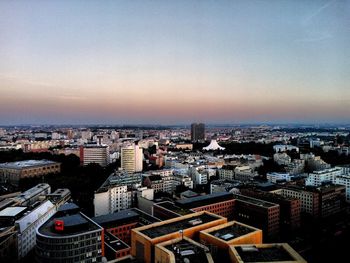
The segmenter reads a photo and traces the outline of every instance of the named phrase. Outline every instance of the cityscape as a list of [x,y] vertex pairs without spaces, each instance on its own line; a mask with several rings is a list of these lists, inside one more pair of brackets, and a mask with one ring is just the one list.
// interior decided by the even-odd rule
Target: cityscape
[[107,262],[112,263],[177,263],[346,262],[350,227],[350,59],[350,1],[272,1],[266,0],[208,1],[155,1],[151,0],[125,1],[39,1],[5,1],[0,2],[0,164],[0,262],[39,263]]

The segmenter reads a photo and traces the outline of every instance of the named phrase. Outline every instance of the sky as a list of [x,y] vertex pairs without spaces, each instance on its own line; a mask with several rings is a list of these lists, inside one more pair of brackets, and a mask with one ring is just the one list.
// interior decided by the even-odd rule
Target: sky
[[214,1],[205,0],[143,1],[67,1],[19,1],[1,0],[0,8],[0,125],[27,124],[180,124],[198,121],[215,124],[224,123],[350,123],[350,1],[318,0]]

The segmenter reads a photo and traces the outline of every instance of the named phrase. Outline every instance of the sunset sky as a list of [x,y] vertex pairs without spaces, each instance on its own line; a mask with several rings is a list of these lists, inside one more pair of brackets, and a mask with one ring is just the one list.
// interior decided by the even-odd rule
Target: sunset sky
[[290,122],[306,123],[329,122],[350,123],[350,1],[283,0],[247,1],[87,1],[13,1],[2,0],[0,4],[0,125],[20,124],[179,124],[200,121],[207,123]]

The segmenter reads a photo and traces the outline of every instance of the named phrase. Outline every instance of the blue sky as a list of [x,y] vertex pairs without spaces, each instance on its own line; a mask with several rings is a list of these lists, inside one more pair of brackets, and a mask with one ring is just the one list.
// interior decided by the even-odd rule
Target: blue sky
[[350,1],[267,1],[0,1],[0,124],[41,123],[159,123],[169,124],[202,121],[209,123],[271,122],[349,122],[350,90],[348,85],[350,76]]

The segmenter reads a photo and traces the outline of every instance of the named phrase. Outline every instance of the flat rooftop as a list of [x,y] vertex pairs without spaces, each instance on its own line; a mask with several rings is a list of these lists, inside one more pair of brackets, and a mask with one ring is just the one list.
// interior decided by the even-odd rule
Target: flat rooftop
[[111,224],[118,224],[129,223],[138,221],[139,217],[139,214],[134,211],[130,209],[126,209],[128,210],[124,210],[110,214],[104,215],[99,216],[91,218],[93,221],[102,226],[105,227]]
[[59,163],[53,161],[47,160],[24,160],[26,161],[10,162],[6,163],[2,163],[0,164],[0,168],[13,169],[21,169],[33,167],[42,166],[46,165],[59,164]]
[[184,239],[176,243],[166,246],[164,247],[169,250],[174,254],[176,263],[177,262],[185,262],[184,260],[186,257],[189,261],[186,262],[197,263],[208,262],[207,255],[206,257],[206,252],[203,247],[198,246]]
[[[67,236],[80,234],[86,232],[97,230],[103,228],[100,227],[88,218],[80,213],[59,217],[58,215],[61,213],[57,213],[52,217],[38,229],[38,232],[43,235],[56,237],[63,236]],[[63,231],[59,231],[55,230],[54,223],[55,225],[55,220],[59,220],[63,221],[64,229]]]
[[143,230],[140,230],[141,233],[153,239],[154,238],[158,237],[177,232],[200,225],[219,219],[219,217],[214,216],[210,214],[204,213],[199,215],[172,222],[154,226],[151,227]]
[[118,238],[117,237],[113,235],[108,232],[105,232],[104,235],[104,242],[112,249],[116,252],[130,247]]
[[286,261],[293,261],[295,260],[288,252],[284,247],[279,245],[275,245],[268,247],[257,247],[253,245],[251,246],[236,246],[235,248],[241,258],[244,262],[263,262]]
[[244,202],[253,204],[259,206],[268,208],[271,207],[277,206],[277,204],[272,203],[258,199],[242,195],[234,194],[234,198],[236,199]]
[[23,211],[27,209],[27,207],[8,207],[0,211],[0,217],[14,217],[19,214],[23,212]]
[[188,209],[179,207],[177,206],[172,202],[168,201],[163,201],[165,202],[156,203],[155,205],[159,206],[171,211],[180,215],[184,215],[194,213]]
[[248,227],[245,226],[236,222],[235,223],[226,227],[216,230],[212,232],[209,232],[209,234],[218,238],[225,241],[229,241],[238,237],[246,235],[255,231],[257,231],[255,229]]
[[175,205],[180,207],[189,209],[193,208],[207,205],[225,201],[232,200],[233,198],[233,194],[228,192],[220,192],[218,193],[210,194],[202,196],[192,197],[194,198],[188,198],[180,200],[175,201]]

